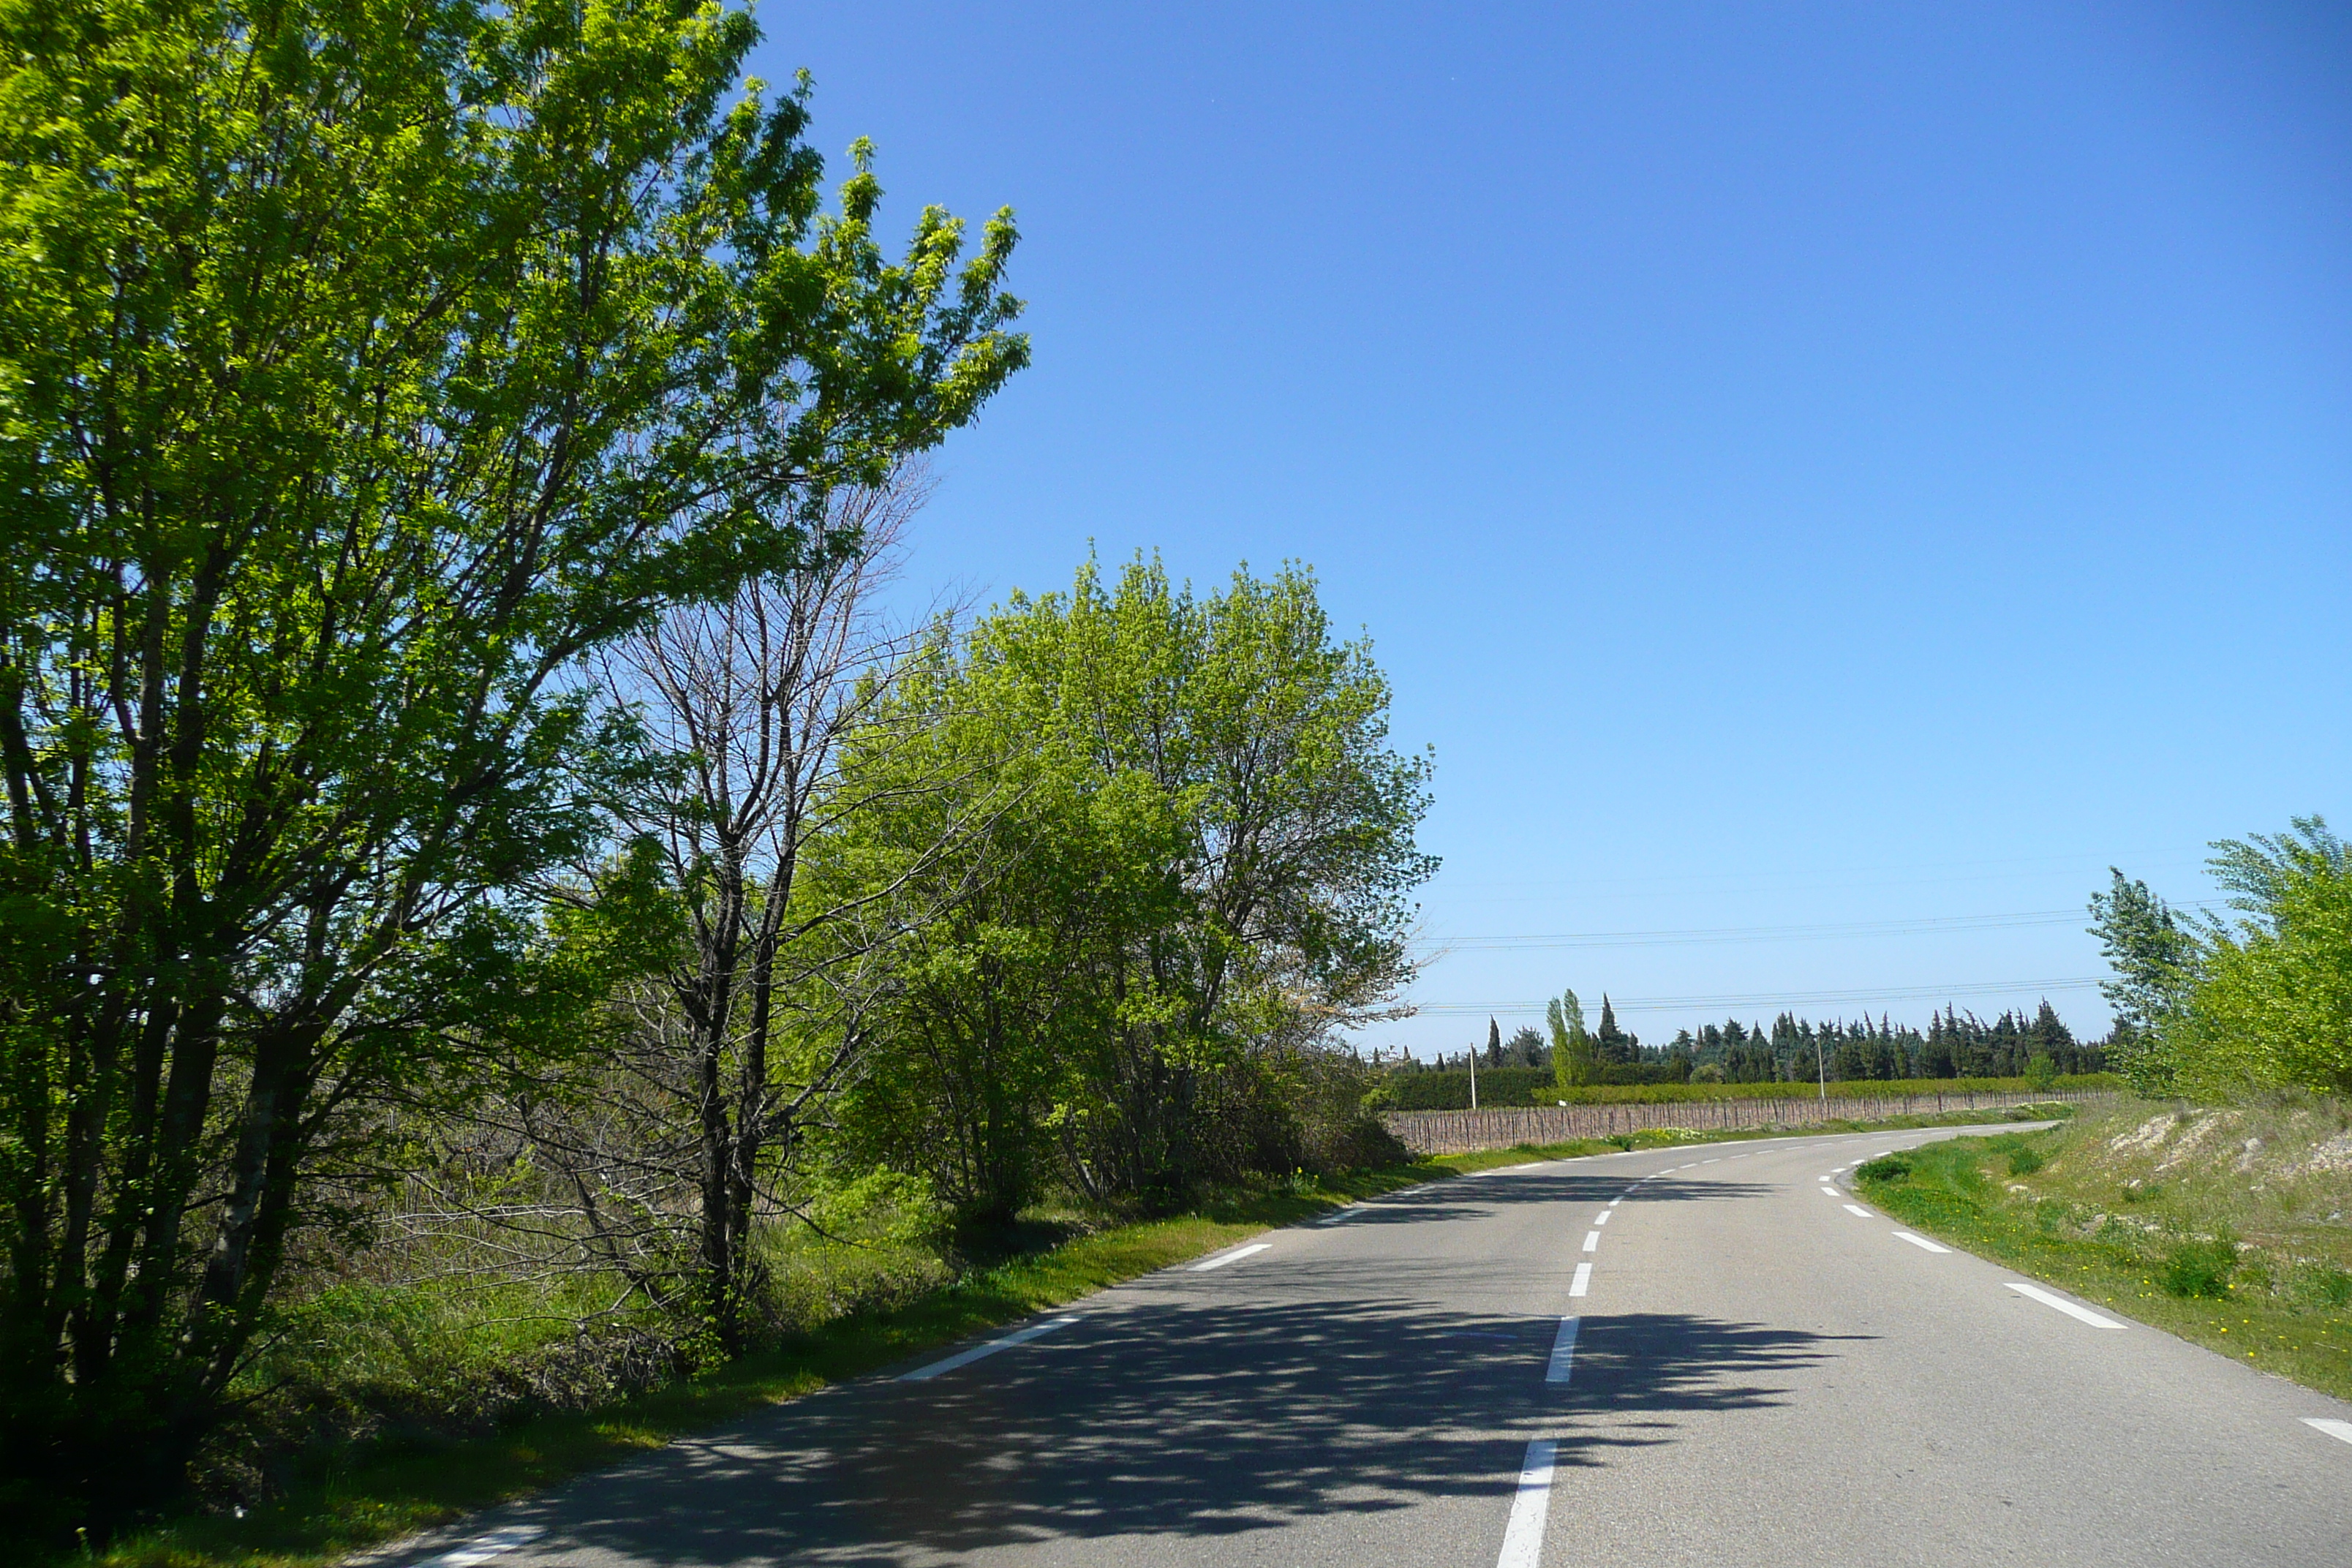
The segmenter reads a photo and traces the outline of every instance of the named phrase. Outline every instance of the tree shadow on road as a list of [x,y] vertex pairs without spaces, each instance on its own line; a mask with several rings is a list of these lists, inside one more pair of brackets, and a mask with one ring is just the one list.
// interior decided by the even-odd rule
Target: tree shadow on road
[[1436,1498],[1504,1498],[1512,1489],[1528,1436],[1556,1436],[1563,1465],[1606,1465],[1617,1452],[1671,1441],[1677,1415],[1779,1404],[1795,1373],[1837,1353],[1833,1336],[1685,1315],[1641,1314],[1587,1320],[1569,1387],[1544,1383],[1559,1318],[1465,1314],[1329,1298],[1301,1303],[1178,1302],[1102,1315],[930,1382],[849,1384],[564,1489],[530,1510],[551,1532],[530,1555],[562,1557],[589,1549],[661,1565],[756,1561],[905,1565],[1028,1542],[1141,1535],[1210,1539],[1336,1513],[1378,1514]]

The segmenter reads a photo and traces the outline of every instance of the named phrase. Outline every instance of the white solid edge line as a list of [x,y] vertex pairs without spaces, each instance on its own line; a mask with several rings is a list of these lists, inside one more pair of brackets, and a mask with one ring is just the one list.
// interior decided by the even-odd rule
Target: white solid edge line
[[1894,1237],[1933,1253],[1948,1254],[1951,1249],[1913,1233],[1898,1230],[1892,1233]]
[[1001,1351],[1029,1342],[1058,1329],[1081,1321],[1077,1316],[1063,1316],[1019,1331],[982,1345],[916,1369],[901,1375],[897,1381],[923,1381],[961,1367]]
[[533,1525],[516,1525],[495,1530],[426,1561],[420,1568],[471,1568],[537,1539],[545,1533],[543,1527]]
[[1592,1263],[1581,1262],[1577,1267],[1568,1292],[1572,1299],[1587,1295],[1592,1269]]
[[2017,1281],[2004,1281],[2007,1288],[2067,1314],[2095,1328],[2107,1329],[2122,1329],[2123,1324],[2034,1285]]
[[1243,1247],[1191,1266],[1189,1271],[1205,1271],[1223,1267],[1270,1248],[1272,1244],[1261,1242]]
[[1576,1315],[1568,1315],[1561,1320],[1546,1373],[1547,1384],[1566,1384],[1570,1381],[1573,1353],[1578,1336],[1580,1320]]
[[1582,1245],[1581,1250],[1588,1253],[1596,1251],[1601,1238],[1601,1233],[1595,1229],[1589,1230]]
[[1849,1213],[1860,1217],[1872,1217],[1870,1211],[1861,1206],[1851,1204],[1843,1205]]
[[2352,1445],[2352,1422],[2335,1418],[2304,1417],[2304,1423],[2319,1431]]
[[1539,1568],[1548,1506],[1554,1468],[1556,1447],[1554,1440],[1538,1438],[1528,1442],[1496,1568]]

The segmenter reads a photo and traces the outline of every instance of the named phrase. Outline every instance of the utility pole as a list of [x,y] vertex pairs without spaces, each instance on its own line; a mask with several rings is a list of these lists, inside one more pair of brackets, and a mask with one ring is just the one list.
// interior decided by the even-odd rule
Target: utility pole
[[1477,1049],[1474,1045],[1468,1054],[1469,1075],[1470,1108],[1475,1111],[1477,1108],[1476,1070]]
[[1822,1110],[1826,1112],[1825,1061],[1821,1037],[1817,1032],[1816,1037],[1817,1064],[1817,1073],[1819,1078],[1821,1104]]

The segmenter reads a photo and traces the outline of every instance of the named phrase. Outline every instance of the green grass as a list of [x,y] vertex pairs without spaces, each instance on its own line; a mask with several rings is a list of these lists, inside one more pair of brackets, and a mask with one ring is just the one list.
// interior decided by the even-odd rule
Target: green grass
[[[2352,1176],[2312,1153],[2343,1125],[2328,1106],[2192,1113],[2137,1102],[2044,1131],[1954,1140],[1867,1163],[1855,1172],[1857,1191],[1907,1225],[2139,1321],[2316,1390],[2352,1398],[2352,1227],[2342,1223]],[[2228,1117],[2224,1139],[2194,1135],[2215,1116]],[[2148,1137],[2167,1115],[2174,1126]]]
[[[124,1540],[108,1551],[69,1561],[101,1568],[315,1568],[382,1542],[431,1528],[767,1405],[885,1368],[922,1352],[1348,1203],[1429,1182],[1534,1160],[1575,1158],[1639,1149],[1790,1136],[1788,1131],[1657,1130],[1617,1137],[1443,1156],[1385,1170],[1338,1177],[1301,1176],[1262,1192],[1232,1194],[1180,1217],[1103,1228],[1002,1263],[888,1308],[851,1311],[766,1352],[594,1412],[540,1416],[490,1436],[368,1451],[241,1518],[195,1515]],[[1829,1123],[1804,1133],[1928,1125],[1940,1119],[1904,1118],[1892,1121]],[[1939,1120],[1983,1121],[1984,1112]]]

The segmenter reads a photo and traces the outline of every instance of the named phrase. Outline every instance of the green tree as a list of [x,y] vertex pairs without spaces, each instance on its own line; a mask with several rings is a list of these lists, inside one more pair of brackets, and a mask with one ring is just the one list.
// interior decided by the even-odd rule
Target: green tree
[[2217,922],[2207,935],[2196,983],[2187,1001],[2175,1062],[2183,1085],[2200,1092],[2226,1094],[2250,1087],[2293,1086],[2339,1093],[2352,1090],[2352,851],[2315,816],[2295,819],[2289,833],[2219,843],[2210,869],[2242,918],[2227,926]]
[[962,422],[1026,357],[999,283],[1014,236],[1001,216],[967,264],[958,223],[927,209],[900,262],[871,233],[880,191],[863,157],[826,217],[802,91],[771,102],[740,72],[757,31],[745,13],[623,0],[392,7],[0,0],[0,481],[11,501],[0,571],[0,742],[10,821],[0,865],[0,1105],[9,1268],[0,1315],[10,1507],[125,1511],[172,1488],[243,1361],[298,1229],[366,1171],[383,1096],[498,1070],[528,1045],[563,1049],[603,982],[538,939],[520,889],[592,846],[599,796],[625,753],[571,675],[581,657],[677,602],[724,598],[744,577],[793,564],[829,488],[867,481]]
[[[1171,584],[1157,563],[1135,562],[1108,587],[1090,563],[1068,595],[1014,596],[907,685],[902,700],[942,718],[936,759],[877,753],[876,788],[908,800],[907,811],[870,813],[837,848],[846,871],[886,879],[939,829],[920,814],[953,811],[975,826],[930,875],[944,917],[910,938],[900,1034],[915,1049],[883,1051],[883,1061],[931,1065],[875,1089],[868,1105],[929,1100],[917,1125],[992,1124],[954,1156],[970,1164],[984,1145],[1002,1152],[1006,1178],[964,1181],[966,1201],[1000,1217],[1015,1200],[1036,1150],[1017,1148],[1026,1128],[1046,1129],[1062,1174],[1100,1202],[1150,1206],[1172,1201],[1200,1181],[1294,1157],[1302,1103],[1356,1105],[1363,1092],[1309,1091],[1335,1076],[1330,1044],[1337,1028],[1379,1016],[1408,974],[1406,892],[1433,867],[1412,837],[1426,805],[1427,759],[1398,755],[1386,745],[1387,687],[1363,645],[1334,642],[1307,573],[1291,567],[1266,580],[1238,573],[1224,592],[1201,597]],[[907,766],[960,787],[893,788],[885,782]],[[945,1142],[911,1157],[939,1163]]]
[[1547,1003],[1547,1020],[1553,1048],[1555,1081],[1561,1089],[1588,1086],[1597,1080],[1597,1064],[1591,1037],[1588,1034],[1580,1000],[1571,988]]
[[811,846],[801,896],[814,904],[848,908],[868,900],[875,913],[842,933],[858,942],[878,925],[892,928],[878,1043],[839,1106],[828,1151],[835,1180],[852,1180],[878,1166],[922,1175],[965,1226],[1001,1228],[1040,1193],[1074,1127],[1068,1109],[1084,1099],[1083,1066],[1117,1027],[1124,953],[1146,928],[1183,919],[1181,890],[1166,870],[1182,853],[1176,819],[1141,774],[1101,782],[1070,747],[1040,743],[1035,708],[1013,665],[967,654],[942,628],[895,685],[887,706],[848,745],[843,790],[872,805]]
[[2095,924],[2089,930],[2098,939],[2114,975],[2100,985],[2117,1026],[2112,1046],[2113,1066],[2143,1092],[2160,1093],[2171,1088],[2175,1072],[2169,1036],[2195,984],[2201,955],[2200,941],[2144,882],[2126,879],[2119,869],[2111,868],[2111,887],[2089,900]]
[[1602,1061],[1619,1064],[1631,1064],[1639,1060],[1639,1045],[1637,1037],[1622,1030],[1616,1019],[1609,997],[1604,994],[1602,1011],[1599,1026],[1593,1037],[1595,1054]]

